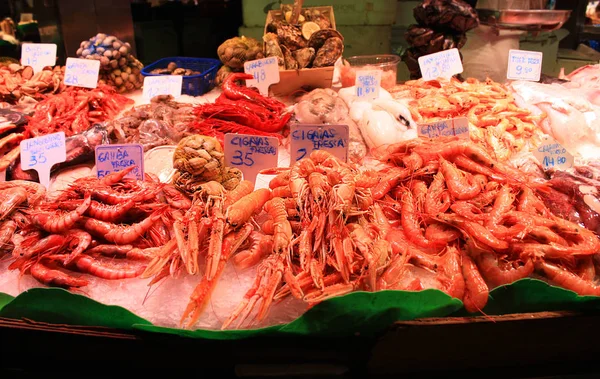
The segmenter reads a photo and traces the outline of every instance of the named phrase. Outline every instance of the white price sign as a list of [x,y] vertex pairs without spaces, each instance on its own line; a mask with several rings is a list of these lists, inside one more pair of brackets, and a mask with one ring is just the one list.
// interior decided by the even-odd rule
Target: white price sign
[[356,79],[355,83],[356,89],[356,97],[364,99],[375,99],[379,97],[382,70],[360,70],[356,72]]
[[60,132],[24,140],[20,142],[20,157],[23,170],[35,169],[38,173],[39,179],[41,184],[48,188],[50,181],[50,174],[52,166],[57,163],[64,162],[66,158],[65,136],[64,132]]
[[507,75],[507,79],[514,80],[539,81],[541,76],[542,60],[544,53],[532,51],[518,50],[510,49],[509,53]]
[[268,92],[270,85],[277,83],[280,81],[278,62],[276,57],[269,57],[267,58],[250,61],[244,63],[244,72],[254,77],[255,78],[246,80],[246,85],[249,87],[253,87],[258,88],[260,93],[264,96],[268,96]]
[[565,148],[550,136],[545,136],[542,144],[537,149],[533,151],[534,155],[542,165],[545,171],[546,170],[553,168],[561,170],[569,169],[573,166],[574,158]]
[[447,50],[441,51],[436,53],[423,56],[418,58],[419,65],[423,80],[427,81],[439,78],[449,78],[455,75],[463,72],[462,62],[457,48]]
[[248,180],[254,183],[259,172],[263,169],[277,167],[278,159],[278,150],[279,140],[275,137],[271,137],[229,133],[225,135],[224,145],[225,161],[227,166],[232,167],[236,167],[242,171],[244,180]]
[[144,99],[149,100],[158,95],[170,95],[176,98],[180,97],[182,90],[183,76],[179,75],[165,75],[163,76],[148,76],[144,78],[143,93]]
[[31,43],[25,43],[22,45],[21,56],[21,64],[25,66],[29,66],[33,68],[34,72],[42,71],[44,67],[48,66],[53,67],[56,63],[57,44]]
[[90,88],[95,88],[97,87],[100,64],[100,61],[96,60],[73,58],[67,58],[64,81],[66,85]]

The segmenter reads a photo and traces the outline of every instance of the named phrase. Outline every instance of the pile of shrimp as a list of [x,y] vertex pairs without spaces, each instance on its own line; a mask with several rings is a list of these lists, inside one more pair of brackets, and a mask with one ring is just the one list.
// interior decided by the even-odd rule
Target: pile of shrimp
[[171,223],[170,214],[181,208],[189,207],[189,201],[171,185],[161,183],[150,174],[146,174],[146,181],[124,178],[135,166],[101,178],[89,177],[78,179],[55,199],[45,199],[37,203],[30,203],[29,207],[19,212],[18,231],[13,233],[9,250],[13,259],[8,269],[19,269],[22,275],[30,275],[44,285],[73,289],[86,286],[88,282],[83,276],[74,274],[74,271],[110,280],[114,280],[138,277],[145,269],[148,262],[153,259],[158,250],[169,241],[170,237],[167,225]]
[[269,242],[252,221],[252,217],[260,213],[265,203],[271,199],[271,191],[267,189],[254,190],[254,183],[243,179],[232,191],[226,191],[220,182],[210,181],[201,185],[184,212],[172,212],[173,221],[169,228],[171,237],[158,252],[142,274],[142,278],[153,278],[149,284],[151,286],[170,276],[175,277],[183,270],[191,275],[200,274],[200,257],[205,257],[205,264],[201,279],[191,296],[189,303],[179,323],[183,326],[188,318],[187,327],[194,325],[210,300],[210,296],[223,272],[230,257],[240,250],[233,261],[237,268],[246,268],[258,262],[270,248]]
[[63,131],[67,137],[88,130],[93,124],[113,119],[128,105],[132,105],[134,101],[117,93],[113,87],[101,85],[94,89],[88,89],[77,87],[68,87],[60,93],[49,97],[36,104],[34,113],[30,118],[25,130],[32,137]]
[[402,85],[398,85],[390,91],[395,99],[409,99],[408,103],[413,119],[418,123],[429,123],[451,118],[464,117],[468,118],[470,136],[471,140],[480,144],[493,153],[496,159],[504,161],[510,158],[515,152],[519,152],[530,144],[535,147],[540,143],[543,133],[538,126],[547,115],[533,115],[529,110],[517,107],[513,96],[509,90],[504,86],[489,79],[483,82],[476,79],[470,78],[463,82],[453,77],[451,80],[441,80],[425,81],[421,79],[409,81]]
[[372,152],[375,157],[391,166],[383,171],[383,179],[373,193],[373,197],[381,206],[392,227],[385,238],[392,244],[394,258],[379,280],[378,289],[420,290],[427,288],[436,288],[464,301],[466,311],[474,312],[483,309],[487,302],[490,287],[511,283],[519,279],[536,275],[554,284],[584,295],[600,295],[600,287],[593,283],[596,273],[595,261],[600,251],[600,239],[591,231],[555,215],[544,204],[539,194],[548,189],[547,184],[494,159],[480,146],[472,142],[457,139],[437,140],[416,139],[379,148]]

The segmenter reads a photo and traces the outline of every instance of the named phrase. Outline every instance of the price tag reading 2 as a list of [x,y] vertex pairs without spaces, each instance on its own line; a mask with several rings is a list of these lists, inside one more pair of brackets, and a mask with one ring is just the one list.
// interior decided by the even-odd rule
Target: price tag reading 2
[[242,171],[244,180],[255,181],[260,170],[277,167],[278,161],[278,150],[279,140],[275,137],[258,136],[254,135],[225,133],[224,145],[225,161],[227,166],[234,167]]
[[313,150],[325,150],[343,161],[347,161],[349,136],[349,129],[347,125],[317,125],[295,124],[291,126],[291,154],[290,164],[292,165],[297,161],[308,157]]
[[57,163],[64,162],[66,158],[65,136],[64,132],[59,132],[39,137],[23,140],[20,144],[20,157],[23,170],[28,170],[33,169],[37,171],[39,178],[41,184],[48,188],[50,183],[50,174],[52,166]]
[[44,67],[48,66],[53,67],[56,63],[57,44],[29,43],[25,43],[22,45],[21,58],[21,64],[25,66],[31,66],[36,73],[41,71]]
[[355,83],[356,89],[356,97],[364,99],[375,99],[379,97],[382,70],[360,70],[356,72],[356,79]]
[[267,58],[250,61],[244,63],[244,73],[254,76],[254,79],[246,80],[246,85],[249,87],[257,87],[262,96],[268,96],[268,92],[270,85],[277,83],[280,81],[279,69],[277,59],[276,57],[269,57]]
[[463,72],[462,62],[457,48],[446,50],[432,54],[427,55],[417,58],[422,76],[424,81],[434,80],[440,77],[445,78],[449,78],[455,75]]
[[90,88],[97,88],[98,77],[100,65],[100,61],[96,60],[73,58],[67,58],[64,81],[66,85]]
[[509,53],[507,75],[507,79],[514,80],[539,81],[541,76],[542,60],[544,53],[532,51],[518,50],[510,49]]
[[183,78],[181,75],[163,75],[159,76],[148,76],[144,78],[143,93],[144,99],[149,100],[158,95],[170,95],[176,98],[181,97]]
[[135,166],[125,177],[140,180],[144,180],[144,157],[143,146],[140,144],[115,144],[113,145],[100,145],[96,147],[95,151],[96,169],[98,178],[101,178],[112,173],[118,172],[130,167]]
[[469,139],[469,130],[468,119],[464,117],[449,119],[431,123],[421,124],[418,125],[418,135],[428,138],[432,138],[456,136],[462,138]]
[[547,136],[539,147],[533,152],[535,156],[542,165],[544,170],[555,168],[562,170],[570,168],[573,166],[574,157],[560,144],[551,137]]

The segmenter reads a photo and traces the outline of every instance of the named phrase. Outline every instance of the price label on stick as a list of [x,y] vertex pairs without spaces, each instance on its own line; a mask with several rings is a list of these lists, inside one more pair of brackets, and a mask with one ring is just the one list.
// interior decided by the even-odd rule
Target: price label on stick
[[543,169],[547,170],[552,168],[556,168],[560,170],[564,170],[573,167],[574,158],[562,145],[557,142],[550,136],[546,136],[541,144],[537,149],[533,151],[534,155],[542,165]]
[[436,79],[441,77],[444,78],[449,78],[455,75],[463,72],[462,62],[457,48],[446,50],[431,54],[419,57],[418,61],[423,80],[427,81]]
[[540,81],[543,54],[540,52],[510,49],[509,53],[507,73],[507,78],[513,80]]
[[225,136],[224,145],[225,161],[227,166],[238,168],[242,171],[244,180],[255,182],[259,171],[270,168],[277,167],[278,161],[278,150],[279,140],[275,137],[258,136],[254,135],[227,133]]
[[356,96],[359,98],[371,100],[379,97],[382,70],[360,70],[356,72],[356,79],[355,83],[356,91]]
[[67,58],[64,81],[66,85],[90,88],[97,88],[98,77],[100,65],[100,61],[96,60],[73,58]]
[[160,76],[148,76],[144,78],[143,91],[143,98],[149,101],[154,97],[160,95],[170,95],[176,98],[181,97],[183,76],[179,75],[162,75]]
[[317,125],[293,124],[291,127],[291,147],[290,156],[291,154],[290,164],[292,165],[297,161],[308,157],[313,150],[326,150],[343,161],[347,161],[349,136],[349,129],[347,125]]
[[253,75],[254,79],[246,80],[246,85],[249,87],[253,87],[258,88],[260,93],[264,96],[268,96],[268,92],[270,85],[280,82],[278,62],[276,57],[269,57],[267,58],[250,61],[244,63],[244,71],[246,74]]
[[118,172],[130,167],[135,166],[125,177],[140,180],[144,180],[144,157],[143,146],[140,144],[112,144],[110,145],[100,145],[96,147],[95,152],[96,169],[98,178],[101,178],[112,173]]
[[48,189],[50,182],[50,174],[52,166],[57,163],[64,162],[66,158],[65,136],[64,132],[60,132],[24,140],[20,142],[20,158],[23,171],[33,169],[37,171],[40,183]]
[[443,120],[431,123],[418,124],[418,135],[427,138],[433,138],[457,136],[460,138],[469,139],[469,130],[468,119],[464,117],[460,117],[458,118]]
[[36,73],[40,71],[47,66],[55,66],[56,62],[57,44],[33,43],[23,43],[21,51],[21,64],[25,66],[31,66]]

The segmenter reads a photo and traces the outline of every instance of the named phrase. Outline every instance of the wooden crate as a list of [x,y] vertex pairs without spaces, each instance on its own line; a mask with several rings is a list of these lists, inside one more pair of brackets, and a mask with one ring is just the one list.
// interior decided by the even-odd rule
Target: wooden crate
[[[280,70],[280,82],[276,84],[271,85],[270,92],[275,96],[285,96],[290,95],[304,88],[330,88],[332,85],[334,70],[334,66],[329,67],[309,68],[297,70]],[[331,29],[336,29],[333,7],[329,6],[321,6],[319,7],[308,7],[302,9],[317,9],[324,15],[328,17],[331,23]],[[263,35],[267,33],[267,26],[274,20],[282,20],[284,16],[282,10],[270,10],[267,14]]]

